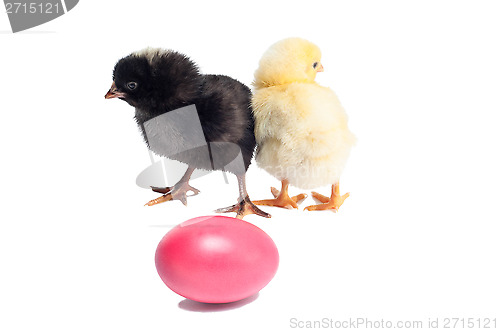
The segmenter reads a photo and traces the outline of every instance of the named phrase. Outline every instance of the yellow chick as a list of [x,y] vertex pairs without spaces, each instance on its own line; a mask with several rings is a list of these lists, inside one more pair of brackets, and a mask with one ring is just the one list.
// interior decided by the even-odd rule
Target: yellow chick
[[332,183],[332,192],[330,198],[314,192],[311,194],[323,204],[307,206],[305,210],[324,210],[329,209],[338,210],[350,193],[339,195],[339,179],[356,139],[349,129],[347,116],[336,95],[331,89],[321,86],[315,82],[316,74],[323,71],[320,48],[308,41],[300,38],[289,38],[273,44],[264,54],[255,73],[253,98],[252,103],[255,120],[255,134],[257,142],[256,164],[283,182],[281,191],[271,187],[274,199],[255,201],[258,205],[298,208],[297,202],[305,198],[304,194],[289,198],[288,191],[288,184],[304,189],[311,189]]

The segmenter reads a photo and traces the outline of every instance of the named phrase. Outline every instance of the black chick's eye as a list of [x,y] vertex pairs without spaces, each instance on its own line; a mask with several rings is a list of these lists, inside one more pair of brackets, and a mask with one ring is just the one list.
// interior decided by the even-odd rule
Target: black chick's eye
[[318,62],[314,62],[313,64],[313,68],[316,69],[319,63]]
[[134,90],[136,89],[138,84],[135,82],[128,82],[126,85],[129,90]]

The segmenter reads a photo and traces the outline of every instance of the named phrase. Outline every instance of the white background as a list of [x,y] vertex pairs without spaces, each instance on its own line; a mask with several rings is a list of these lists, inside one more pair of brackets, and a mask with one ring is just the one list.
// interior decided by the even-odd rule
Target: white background
[[[428,318],[496,318],[500,326],[499,213],[500,163],[498,159],[500,96],[500,4],[496,1],[230,1],[82,1],[65,16],[22,33],[11,34],[6,14],[0,13],[0,104],[1,116],[0,331],[288,331],[292,317],[303,321],[324,319],[422,320],[426,326]],[[235,202],[238,188],[233,176],[226,185],[220,172],[192,181],[202,194],[190,199],[187,208],[177,201],[146,208],[142,205],[156,195],[135,185],[135,177],[150,164],[148,153],[133,119],[133,109],[122,101],[103,99],[110,85],[113,66],[119,58],[146,46],[171,48],[191,55],[205,73],[227,74],[249,85],[261,55],[271,43],[289,36],[302,36],[321,46],[325,71],[318,76],[319,83],[334,88],[350,117],[350,127],[359,138],[341,182],[341,190],[352,194],[338,213],[300,211],[315,202],[309,197],[297,212],[268,207],[272,220],[249,215],[246,220],[264,229],[276,242],[281,259],[277,275],[255,300],[231,306],[198,305],[173,293],[159,280],[153,263],[156,244],[173,225]],[[279,182],[252,165],[247,176],[252,199],[269,198],[269,187]],[[328,195],[328,186],[317,190]],[[301,191],[291,188],[292,195]]]

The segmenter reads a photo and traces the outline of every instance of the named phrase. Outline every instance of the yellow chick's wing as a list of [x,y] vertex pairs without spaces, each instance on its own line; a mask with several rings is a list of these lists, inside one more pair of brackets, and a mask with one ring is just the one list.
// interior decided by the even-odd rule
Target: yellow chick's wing
[[337,182],[343,169],[351,148],[355,142],[354,135],[349,131],[347,123],[347,116],[336,95],[331,89],[323,87],[315,83],[293,83],[259,89],[255,92],[252,103],[256,123],[255,131],[258,147],[256,160],[261,167],[279,179],[288,179],[292,185],[305,189],[313,188]]

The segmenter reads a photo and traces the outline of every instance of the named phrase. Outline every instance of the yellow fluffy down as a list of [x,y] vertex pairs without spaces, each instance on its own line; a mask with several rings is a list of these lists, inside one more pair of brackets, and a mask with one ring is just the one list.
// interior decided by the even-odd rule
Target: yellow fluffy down
[[310,83],[314,82],[316,75],[316,71],[311,67],[312,63],[321,61],[321,51],[316,45],[302,38],[288,38],[273,44],[264,54],[259,62],[259,66],[254,75],[253,85],[256,89],[296,82]]
[[280,180],[288,179],[292,185],[304,189],[310,189],[331,184],[337,183],[356,139],[349,129],[347,116],[336,95],[331,89],[321,86],[316,83],[303,83],[299,82],[257,89],[254,93],[252,104],[256,122],[255,133],[258,146],[256,160],[258,165]]

